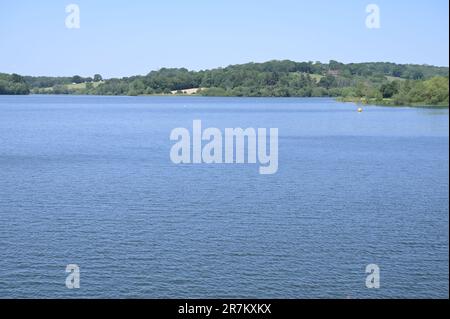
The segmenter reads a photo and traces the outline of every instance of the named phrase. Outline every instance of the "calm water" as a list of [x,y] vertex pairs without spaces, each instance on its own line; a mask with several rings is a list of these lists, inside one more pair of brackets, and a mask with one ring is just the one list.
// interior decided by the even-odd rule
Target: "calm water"
[[[449,219],[449,117],[448,110],[368,107],[359,115],[355,105],[338,103],[328,99],[270,99],[131,97],[4,96],[0,98],[0,297],[206,297],[312,298],[319,297],[353,298],[420,297],[448,298],[449,290]],[[258,165],[174,165],[169,159],[171,130],[176,127],[191,128],[193,119],[201,119],[204,127],[279,127],[279,169],[276,175],[258,175]],[[365,287],[365,266],[373,262],[381,268],[381,289],[371,291]],[[81,289],[70,290],[65,287],[65,266],[72,263],[81,267]]]

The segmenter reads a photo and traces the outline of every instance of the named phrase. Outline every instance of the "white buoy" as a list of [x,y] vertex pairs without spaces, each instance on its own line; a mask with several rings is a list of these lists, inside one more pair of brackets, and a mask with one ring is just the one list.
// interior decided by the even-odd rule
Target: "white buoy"
[[362,107],[358,108],[358,112],[360,113],[364,110],[361,108]]

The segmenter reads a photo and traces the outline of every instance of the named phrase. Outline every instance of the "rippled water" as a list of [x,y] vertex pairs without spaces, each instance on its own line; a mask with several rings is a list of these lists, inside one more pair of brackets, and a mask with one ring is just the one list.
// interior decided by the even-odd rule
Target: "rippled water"
[[[355,105],[338,103],[328,99],[270,99],[146,97],[4,96],[0,98],[0,297],[146,297],[223,297],[296,298],[334,297],[339,298],[429,297],[448,298],[449,122],[448,110],[368,107],[359,115]],[[169,159],[171,130],[176,127],[191,128],[193,119],[201,119],[204,127],[279,127],[279,169],[276,175],[258,175],[258,165],[174,165]],[[81,288],[70,290],[65,287],[66,264],[79,264],[81,271]],[[365,266],[372,263],[379,265],[381,272],[381,289],[366,289]]]

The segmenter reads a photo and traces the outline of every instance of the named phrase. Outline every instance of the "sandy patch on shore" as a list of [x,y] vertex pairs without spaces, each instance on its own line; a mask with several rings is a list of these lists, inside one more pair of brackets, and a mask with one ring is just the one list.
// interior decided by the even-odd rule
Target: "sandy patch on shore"
[[182,92],[182,94],[190,95],[195,94],[202,90],[204,88],[190,88],[192,89],[187,89],[176,91],[178,90],[171,91],[172,94],[181,94],[178,92]]

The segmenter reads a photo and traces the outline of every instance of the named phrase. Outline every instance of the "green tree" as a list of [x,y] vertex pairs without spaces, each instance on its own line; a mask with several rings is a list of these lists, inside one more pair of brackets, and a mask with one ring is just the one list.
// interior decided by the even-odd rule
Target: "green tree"
[[95,74],[93,80],[95,82],[101,82],[103,79],[101,75],[99,74]]
[[382,95],[383,98],[391,98],[396,94],[398,93],[399,89],[399,82],[397,81],[392,81],[392,82],[384,84],[381,86],[380,91]]
[[81,76],[77,75],[76,75],[74,76],[73,76],[71,80],[73,84],[74,83],[79,84],[79,83],[83,83],[83,78]]

